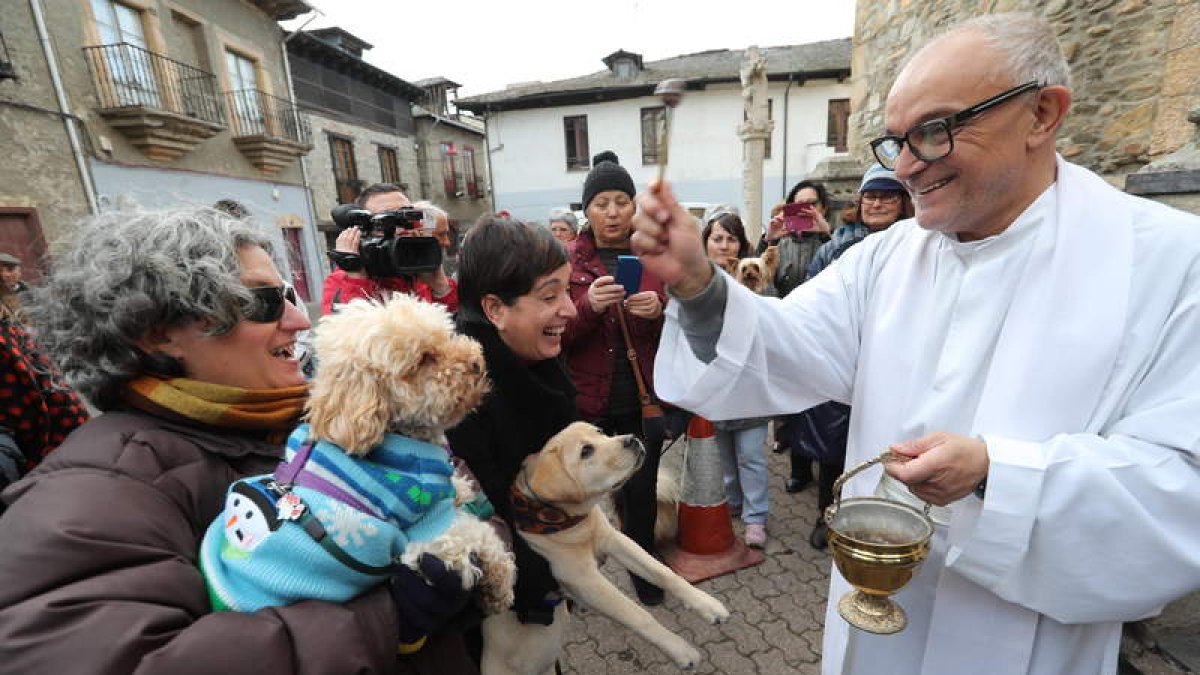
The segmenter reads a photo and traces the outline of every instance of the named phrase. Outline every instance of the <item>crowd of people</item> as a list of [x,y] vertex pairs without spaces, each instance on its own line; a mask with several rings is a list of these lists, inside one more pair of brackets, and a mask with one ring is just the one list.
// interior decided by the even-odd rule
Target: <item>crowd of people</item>
[[[1190,519],[1200,507],[1200,458],[1193,422],[1200,417],[1198,218],[1126,195],[1055,153],[1055,137],[1071,104],[1070,73],[1050,26],[1028,14],[983,16],[951,29],[914,53],[887,94],[886,133],[869,143],[875,158],[844,209],[818,180],[800,180],[775,207],[758,243],[734,208],[715,209],[698,223],[661,179],[640,190],[614,153],[600,152],[582,185],[583,222],[568,208],[552,211],[545,225],[497,213],[479,218],[462,241],[455,270],[438,263],[414,273],[372,274],[363,242],[380,235],[378,215],[416,209],[429,225],[400,232],[449,246],[447,214],[388,183],[369,186],[356,200],[369,219],[338,234],[320,313],[360,298],[379,301],[401,292],[443,307],[482,349],[491,388],[479,406],[447,434],[448,452],[475,477],[512,548],[518,570],[513,609],[522,624],[551,625],[566,613],[565,593],[549,566],[517,533],[511,494],[521,463],[571,421],[587,420],[609,434],[637,434],[647,449],[646,460],[615,496],[621,529],[654,555],[659,454],[676,427],[645,415],[648,402],[669,404],[669,419],[700,415],[714,421],[728,503],[743,522],[745,543],[762,549],[769,538],[769,448],[791,454],[787,493],[817,482],[819,512],[832,502],[835,477],[887,449],[901,458],[847,481],[844,497],[872,494],[929,510],[935,529],[930,557],[899,595],[910,626],[890,638],[850,629],[834,607],[848,584],[834,569],[822,653],[824,674],[994,672],[1039,675],[1114,673],[1121,626],[1200,586],[1200,544]],[[0,252],[0,542],[0,672],[349,672],[478,673],[482,636],[469,593],[434,557],[343,603],[314,599],[252,612],[216,611],[198,561],[200,536],[226,506],[226,489],[237,480],[275,471],[287,436],[304,418],[309,379],[300,358],[311,321],[280,272],[278,244],[250,216],[223,208],[181,208],[160,213],[104,213],[83,224],[41,284],[23,283],[20,258]],[[739,263],[755,257],[773,260],[765,285],[735,282]],[[663,603],[663,590],[631,573],[636,596],[647,607]],[[826,547],[825,520],[816,513],[809,544]],[[622,276],[631,256],[640,259],[640,277]]]

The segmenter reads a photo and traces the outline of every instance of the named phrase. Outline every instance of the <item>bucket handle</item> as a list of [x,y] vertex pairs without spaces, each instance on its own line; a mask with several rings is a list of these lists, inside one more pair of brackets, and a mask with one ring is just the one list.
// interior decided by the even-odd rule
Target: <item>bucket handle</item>
[[[856,466],[840,475],[836,480],[833,486],[834,503],[826,509],[826,522],[829,522],[840,507],[842,487],[846,481],[870,467],[880,463],[903,462],[909,461],[913,458],[890,450],[886,450],[879,455]],[[923,514],[928,518],[932,506],[926,502],[923,509]]]

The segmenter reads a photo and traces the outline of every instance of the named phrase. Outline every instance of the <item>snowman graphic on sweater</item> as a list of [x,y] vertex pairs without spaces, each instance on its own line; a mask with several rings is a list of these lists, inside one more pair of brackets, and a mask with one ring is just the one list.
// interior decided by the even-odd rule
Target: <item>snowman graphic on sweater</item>
[[266,607],[283,606],[305,599],[345,602],[387,579],[395,570],[405,547],[411,542],[432,540],[447,530],[457,513],[454,503],[453,468],[443,447],[391,433],[365,457],[353,457],[328,441],[310,441],[308,425],[302,425],[288,438],[284,461],[274,474],[249,477],[234,482],[227,491],[224,510],[208,527],[200,548],[200,562],[214,610],[251,612]]

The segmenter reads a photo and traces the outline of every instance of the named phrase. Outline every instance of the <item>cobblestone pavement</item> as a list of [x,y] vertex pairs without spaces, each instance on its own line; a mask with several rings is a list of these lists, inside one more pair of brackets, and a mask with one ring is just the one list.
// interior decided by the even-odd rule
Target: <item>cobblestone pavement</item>
[[[669,595],[663,605],[648,610],[666,627],[699,648],[704,658],[694,673],[762,674],[793,673],[816,675],[819,671],[822,627],[831,559],[826,553],[813,550],[807,542],[816,514],[815,484],[798,494],[787,494],[782,487],[788,472],[788,456],[769,454],[771,473],[769,536],[765,563],[697,584],[700,588],[721,599],[732,612],[728,623],[711,627]],[[676,675],[681,672],[659,649],[607,618],[587,609],[578,612],[568,634],[562,671],[567,674],[587,675],[643,673]],[[630,597],[635,597],[627,575],[611,562],[604,570]],[[672,448],[663,460],[677,462],[682,448]],[[735,533],[741,534],[741,522],[735,520]]]
[[[792,495],[782,489],[789,468],[787,456],[768,453],[771,472],[769,537],[765,563],[700,583],[699,587],[722,600],[731,611],[730,621],[720,626],[708,625],[669,595],[662,606],[647,608],[666,627],[699,648],[703,659],[694,672],[702,674],[761,675],[791,674],[816,675],[820,672],[821,639],[831,557],[810,547],[807,540],[816,515],[816,485]],[[578,610],[568,632],[562,671],[569,675],[678,675],[681,671],[657,648],[595,611]],[[1200,659],[1200,593],[1170,605],[1164,615],[1150,624],[1164,646],[1177,655],[1174,663],[1125,641],[1130,670],[1122,669],[1122,675],[1174,675],[1200,671],[1194,659]],[[612,562],[603,569],[626,594],[635,597],[627,575]],[[673,448],[662,458],[665,464],[679,463],[683,448]],[[734,531],[740,535],[741,523],[735,519]]]

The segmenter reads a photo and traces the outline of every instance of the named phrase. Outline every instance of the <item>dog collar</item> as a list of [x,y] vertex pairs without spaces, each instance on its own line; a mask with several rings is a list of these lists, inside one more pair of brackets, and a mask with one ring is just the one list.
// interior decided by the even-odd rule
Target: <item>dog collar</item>
[[527,495],[514,484],[510,491],[514,524],[519,531],[535,534],[552,534],[569,529],[577,525],[586,518],[588,514],[576,515],[570,515],[561,509],[541,502]]

